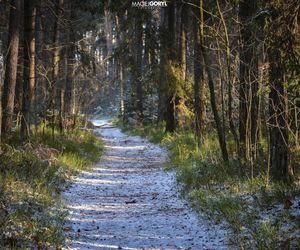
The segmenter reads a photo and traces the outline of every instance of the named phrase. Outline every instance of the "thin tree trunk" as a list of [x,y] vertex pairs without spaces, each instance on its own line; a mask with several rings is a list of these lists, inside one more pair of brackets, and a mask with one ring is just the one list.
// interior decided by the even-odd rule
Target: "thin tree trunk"
[[159,79],[157,89],[158,87],[158,108],[157,112],[158,114],[157,119],[157,123],[164,121],[165,121],[166,110],[165,95],[165,89],[164,82],[165,84],[166,64],[166,48],[167,48],[166,44],[166,40],[165,36],[166,36],[165,32],[165,28],[167,24],[166,18],[167,16],[167,12],[165,8],[162,11],[160,27],[159,26],[160,40],[159,61]]
[[[23,74],[24,70],[23,57],[24,59],[23,52],[23,46],[22,49],[19,45],[19,55],[17,71],[17,75],[15,93],[15,102],[14,107],[15,111],[14,111],[17,116],[16,121],[16,126],[20,128],[22,117],[22,110],[23,90]],[[24,43],[20,41],[20,44],[24,44]]]
[[34,0],[26,0],[24,3],[24,56],[23,89],[22,114],[21,125],[21,137],[30,136],[31,112],[34,99],[35,79],[35,36],[36,14],[36,8]]
[[136,105],[138,118],[139,122],[142,122],[144,117],[143,112],[143,97],[142,74],[143,54],[143,24],[143,18],[141,17],[135,17],[135,44],[136,48],[135,61],[135,70],[134,74],[136,83]]
[[230,44],[227,26],[222,12],[220,7],[219,0],[217,0],[217,6],[218,10],[223,26],[225,35],[226,47],[226,65],[227,73],[228,93],[228,116],[230,132],[232,133],[236,146],[239,157],[240,155],[240,144],[238,136],[233,120],[232,101],[233,103],[232,92],[232,85],[231,65],[231,55]]
[[293,173],[289,167],[288,138],[286,103],[284,99],[284,76],[283,78],[284,71],[280,55],[280,51],[276,49],[269,49],[269,55],[270,65],[269,74],[270,88],[271,90],[269,94],[269,113],[270,117],[269,119],[270,147],[270,170],[272,177],[276,180],[288,180]]
[[123,68],[122,63],[119,63],[118,66],[118,77],[120,88],[120,108],[120,114],[123,120],[125,121],[124,117],[125,115],[125,104],[124,100],[125,96],[125,89],[123,75]]
[[161,21],[159,29],[160,39],[159,62],[159,71],[158,94],[158,117],[157,121],[160,122],[164,121],[168,124],[167,117],[167,108],[168,104],[167,100],[168,90],[168,63],[171,46],[173,46],[172,36],[173,26],[169,25],[169,16],[171,15],[171,11],[173,3],[170,3],[167,8],[162,9]]
[[257,0],[241,0],[239,8],[239,13],[241,24],[241,30],[240,69],[240,108],[239,131],[241,144],[242,142],[244,146],[244,155],[248,161],[254,155],[252,151],[253,145],[257,143],[257,138],[258,102],[257,92],[258,90],[258,83],[257,78],[258,72],[258,68],[257,58],[255,54],[255,43],[254,32],[251,21],[257,10]]
[[207,74],[208,78],[208,82],[210,93],[210,98],[212,110],[214,117],[214,118],[216,125],[219,142],[222,153],[222,154],[224,161],[228,161],[229,160],[227,148],[226,144],[225,131],[224,131],[218,111],[216,101],[214,85],[213,77],[210,69],[211,65],[209,58],[207,54],[206,49],[203,45],[202,48],[202,52],[204,60],[205,67]]
[[213,114],[216,125],[217,132],[219,140],[220,147],[222,152],[223,159],[226,163],[229,160],[226,142],[225,133],[225,132],[221,123],[221,120],[218,112],[216,100],[215,93],[213,77],[211,70],[211,64],[209,56],[208,56],[204,42],[204,9],[203,11],[204,4],[204,0],[200,0],[200,33],[201,49],[205,66],[205,68],[208,78],[208,84],[210,92],[210,100]]
[[203,66],[202,64],[203,60],[201,52],[200,33],[200,13],[199,9],[195,7],[193,12],[194,20],[194,76],[194,100],[195,122],[195,130],[198,146],[200,146],[202,141],[204,121],[204,113],[203,92],[204,88],[203,75]]
[[61,95],[57,96],[58,80],[59,76],[60,56],[60,25],[62,14],[62,8],[64,0],[56,0],[56,13],[55,11],[56,20],[54,26],[53,48],[52,70],[51,94],[51,100],[52,122],[52,136],[54,139],[55,118],[55,114],[56,100],[57,98],[61,99]]
[[74,57],[75,51],[75,47],[73,41],[71,41],[68,48],[67,52],[68,56],[67,61],[67,76],[66,80],[65,99],[65,111],[67,115],[70,115],[74,113],[72,108],[73,92],[74,85],[73,82],[73,75],[75,59]]

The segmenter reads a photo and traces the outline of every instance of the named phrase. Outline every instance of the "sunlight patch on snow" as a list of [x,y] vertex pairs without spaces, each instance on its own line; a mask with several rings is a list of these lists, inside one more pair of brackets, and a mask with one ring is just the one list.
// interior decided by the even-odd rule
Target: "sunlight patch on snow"
[[79,223],[77,222],[84,223],[90,223],[94,222],[93,218],[79,218],[81,219],[77,218],[80,217],[80,212],[76,213],[71,213],[72,215],[72,217],[67,220],[70,222]]
[[124,180],[107,180],[101,179],[89,178],[91,179],[79,177],[75,179],[75,182],[80,184],[87,185],[93,185],[98,186],[102,184],[116,185],[121,184],[125,184]]
[[112,149],[127,150],[145,150],[146,147],[145,146],[141,146],[135,145],[137,146],[103,146],[108,149]]
[[151,204],[147,203],[141,204],[129,204],[118,202],[120,203],[115,202],[113,203],[103,203],[94,205],[88,204],[90,205],[85,204],[81,205],[69,205],[68,208],[71,209],[71,213],[74,215],[78,213],[74,211],[84,211],[103,212],[112,211],[127,212],[124,210],[129,210],[127,209],[133,210],[135,206],[136,207],[151,207]]
[[99,127],[97,126],[102,126],[108,124],[108,120],[106,119],[100,120],[102,119],[94,119],[96,120],[91,120],[91,121],[93,125]]
[[94,170],[100,173],[100,175],[104,173],[121,173],[133,171],[137,171],[136,170],[135,168],[121,168],[123,169],[118,168],[114,169],[108,168],[95,168]]
[[[83,170],[82,173],[83,174],[87,176],[101,176],[101,173],[99,172],[94,172],[96,171],[90,172],[92,171],[87,171]],[[91,170],[93,170],[92,168]]]
[[[108,160],[112,162],[113,163],[117,162],[121,162],[123,163],[129,161],[131,162],[137,159],[137,156],[133,157],[129,157],[128,155],[120,157],[121,156],[111,155],[105,155],[107,156],[103,156],[102,159]],[[149,159],[149,157],[146,158]]]
[[82,210],[88,211],[90,211],[101,212],[109,210],[107,209],[112,210],[121,210],[127,207],[123,204],[119,204],[118,206],[115,202],[114,204],[108,204],[90,205],[88,206],[84,204],[84,205],[69,206],[70,209],[84,211]]
[[[74,243],[76,243],[80,245],[83,245],[87,247],[94,247],[104,249],[116,249],[133,250],[138,250],[142,248],[138,248],[126,247],[122,246],[122,248],[119,247],[121,246],[115,245],[104,244],[88,243],[88,244],[85,242],[78,241],[74,241]],[[154,250],[155,250],[154,248],[150,248]],[[159,248],[158,248],[157,249],[161,249]],[[76,247],[75,249],[77,249]],[[78,249],[80,249],[79,247]]]

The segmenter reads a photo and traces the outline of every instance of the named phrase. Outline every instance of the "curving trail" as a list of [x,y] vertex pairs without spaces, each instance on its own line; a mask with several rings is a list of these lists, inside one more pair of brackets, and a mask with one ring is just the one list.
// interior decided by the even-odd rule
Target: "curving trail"
[[106,121],[102,121],[102,128],[94,130],[102,137],[105,144],[105,151],[99,163],[92,169],[85,171],[73,180],[71,186],[63,195],[66,201],[69,212],[68,220],[67,245],[66,249],[126,249],[130,250],[137,249],[193,249],[197,250],[204,249],[227,249],[225,239],[226,231],[219,226],[209,224],[206,220],[199,218],[195,212],[190,209],[184,200],[179,197],[179,191],[176,186],[175,173],[163,171],[163,165],[166,160],[166,152],[161,148],[150,143],[146,139],[126,135]]

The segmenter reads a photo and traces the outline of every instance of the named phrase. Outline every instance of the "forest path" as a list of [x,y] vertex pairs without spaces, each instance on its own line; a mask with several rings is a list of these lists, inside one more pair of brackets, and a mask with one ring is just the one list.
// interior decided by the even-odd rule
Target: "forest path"
[[68,240],[66,249],[126,249],[130,250],[137,249],[193,249],[197,250],[204,249],[228,249],[225,245],[225,237],[226,231],[219,226],[211,225],[205,220],[201,219],[197,214],[188,207],[187,202],[180,198],[176,182],[175,173],[171,171],[165,173],[163,166],[166,160],[166,153],[164,149],[150,143],[145,139],[127,135],[106,121],[97,121],[102,124],[101,128],[95,130],[103,139],[105,146],[105,152],[98,164],[94,168],[83,172],[73,180],[70,188],[63,194],[69,211],[68,222],[70,229],[67,233]]

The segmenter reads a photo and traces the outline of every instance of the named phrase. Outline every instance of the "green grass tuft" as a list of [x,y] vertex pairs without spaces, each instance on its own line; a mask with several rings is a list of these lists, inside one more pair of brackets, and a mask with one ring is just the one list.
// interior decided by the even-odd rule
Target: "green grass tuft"
[[[103,148],[102,143],[92,132],[77,129],[67,134],[61,135],[55,130],[55,137],[53,140],[50,129],[39,129],[35,135],[31,137],[29,142],[21,142],[17,140],[9,142],[14,146],[6,144],[1,145],[0,162],[0,247],[13,249],[38,248],[61,248],[64,242],[64,222],[66,214],[63,211],[63,206],[60,199],[60,192],[63,185],[68,178],[77,171],[91,167],[94,162],[100,157]],[[18,137],[12,137],[11,140]]]

